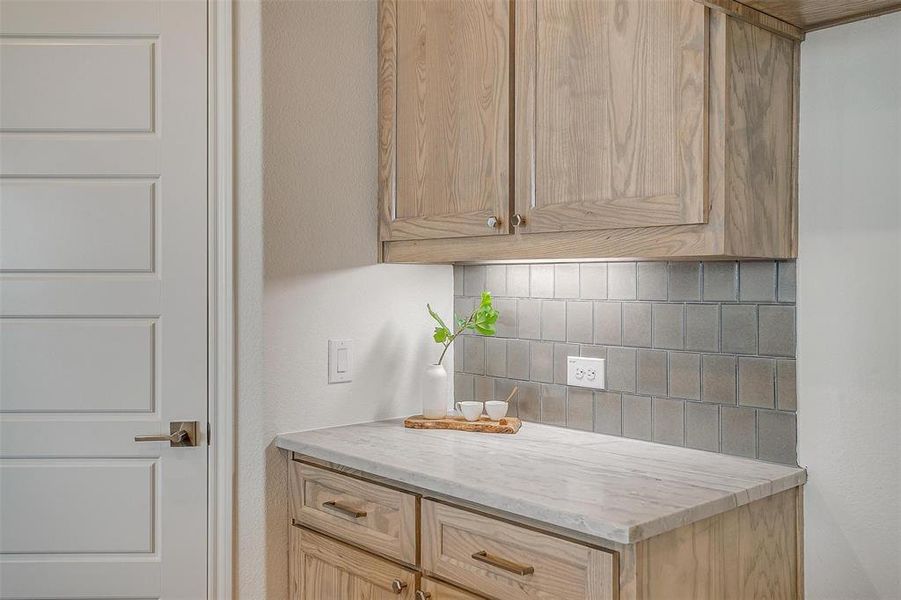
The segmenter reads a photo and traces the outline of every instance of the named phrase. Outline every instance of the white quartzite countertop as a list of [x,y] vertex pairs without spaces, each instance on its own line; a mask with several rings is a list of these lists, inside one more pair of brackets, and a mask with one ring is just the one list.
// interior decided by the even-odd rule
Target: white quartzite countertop
[[512,435],[405,429],[400,419],[278,435],[276,444],[281,448],[450,497],[613,542],[634,543],[805,483],[806,470],[712,453],[524,422],[521,432]]

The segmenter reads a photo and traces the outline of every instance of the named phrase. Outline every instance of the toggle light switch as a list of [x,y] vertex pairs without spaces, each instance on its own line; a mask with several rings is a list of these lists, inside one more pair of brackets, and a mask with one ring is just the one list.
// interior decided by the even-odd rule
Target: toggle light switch
[[329,340],[328,383],[337,383],[348,382],[352,380],[352,370],[353,362],[352,358],[353,344],[352,340],[345,339],[343,340]]
[[340,346],[337,350],[337,371],[339,374],[348,372],[348,349]]

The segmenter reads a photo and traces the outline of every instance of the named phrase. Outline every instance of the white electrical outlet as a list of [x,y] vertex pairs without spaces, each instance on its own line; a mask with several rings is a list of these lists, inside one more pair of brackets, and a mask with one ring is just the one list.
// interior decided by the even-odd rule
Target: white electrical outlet
[[328,383],[335,383],[348,382],[352,380],[353,355],[353,340],[329,340]]
[[567,385],[584,387],[596,389],[605,389],[605,359],[570,356],[567,359]]

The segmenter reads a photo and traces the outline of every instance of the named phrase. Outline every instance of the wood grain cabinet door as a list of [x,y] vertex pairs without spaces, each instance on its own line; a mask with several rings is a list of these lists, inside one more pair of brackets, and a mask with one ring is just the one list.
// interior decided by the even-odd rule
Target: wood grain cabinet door
[[422,570],[425,575],[441,579],[490,597],[505,600],[614,600],[617,596],[615,555],[611,552],[584,545],[431,500],[422,500]]
[[290,517],[301,525],[326,532],[333,537],[353,544],[371,552],[411,565],[418,564],[417,530],[419,503],[417,496],[307,464],[293,459],[289,464]]
[[483,597],[475,595],[460,589],[426,577],[421,578],[420,588],[421,594],[415,600],[485,600]]
[[291,600],[413,600],[417,586],[417,573],[388,561],[301,527],[291,525],[290,536],[290,588]]
[[381,0],[379,22],[379,93],[380,237],[381,241],[482,236],[509,233],[510,185],[510,55],[511,9],[509,0]]
[[706,219],[707,140],[707,8],[692,0],[518,0],[516,4],[516,63],[515,68],[516,138],[515,142],[516,212],[524,217],[520,233],[557,232],[703,223]]

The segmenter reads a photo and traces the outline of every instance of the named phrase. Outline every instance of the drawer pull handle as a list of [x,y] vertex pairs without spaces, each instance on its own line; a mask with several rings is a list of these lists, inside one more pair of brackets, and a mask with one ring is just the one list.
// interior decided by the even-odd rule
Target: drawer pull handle
[[523,565],[501,558],[493,556],[483,550],[472,554],[471,558],[477,561],[493,566],[520,576],[530,575],[534,573],[533,566]]
[[391,584],[391,589],[394,594],[400,594],[403,590],[407,588],[407,583],[402,581],[398,579],[394,579]]
[[360,511],[343,506],[334,501],[323,502],[322,507],[352,518],[362,518],[368,514],[364,511]]

